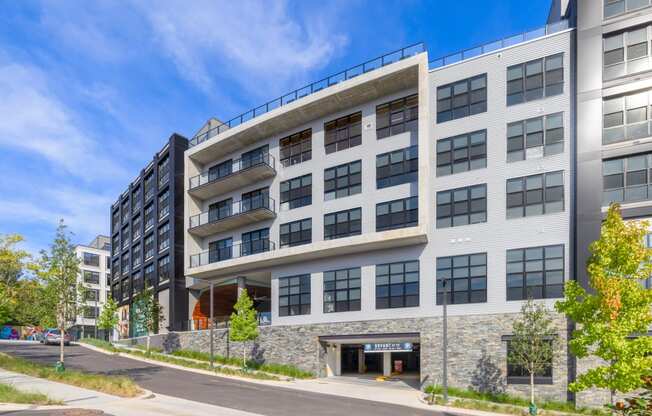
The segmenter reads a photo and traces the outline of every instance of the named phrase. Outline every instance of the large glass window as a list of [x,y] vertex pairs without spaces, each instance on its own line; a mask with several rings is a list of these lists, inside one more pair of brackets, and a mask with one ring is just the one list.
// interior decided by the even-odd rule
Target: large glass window
[[360,193],[361,191],[361,160],[348,163],[324,170],[324,196],[325,200],[330,200]]
[[486,222],[487,218],[487,205],[486,184],[473,186],[437,192],[437,228],[444,228]]
[[262,208],[270,208],[269,188],[263,188],[241,194],[241,212],[244,212]]
[[231,237],[215,241],[209,243],[209,263],[212,263],[230,259],[232,258],[233,254],[232,246],[233,246],[232,238]]
[[267,160],[267,155],[269,151],[269,145],[265,145],[246,152],[241,155],[241,169],[243,170],[261,163],[263,163]]
[[142,234],[141,227],[142,226],[141,219],[140,215],[138,215],[133,218],[132,223],[132,237],[133,241],[135,241],[140,238]]
[[144,257],[145,259],[149,259],[154,256],[155,251],[154,244],[154,235],[153,233],[144,238]]
[[154,208],[154,204],[150,203],[149,205],[145,207],[144,213],[145,221],[145,230],[147,230],[155,224]]
[[479,303],[487,301],[487,253],[478,253],[477,254],[463,255],[448,257],[441,257],[437,258],[437,305],[442,304],[444,293],[447,293],[447,303],[452,304]]
[[159,259],[158,264],[158,270],[159,284],[163,284],[169,280],[171,275],[170,258],[168,255]]
[[487,159],[486,130],[475,132],[438,140],[437,143],[437,176],[442,176],[486,167]]
[[100,273],[96,272],[85,270],[84,269],[83,274],[83,279],[85,283],[94,284],[99,284],[100,277]]
[[233,172],[232,164],[233,164],[231,159],[225,161],[213,166],[208,169],[208,180],[209,182],[217,180],[217,179],[225,177],[229,175]]
[[145,177],[143,183],[144,181],[145,197],[145,201],[147,201],[152,197],[153,197],[155,191],[154,182],[154,176],[153,172],[150,171]]
[[155,287],[157,284],[155,269],[154,263],[151,263],[144,267],[144,279],[150,287]]
[[407,262],[401,262],[385,264],[376,265],[376,309],[411,307],[419,306],[419,261],[409,261]]
[[632,11],[640,8],[645,7],[650,5],[650,0],[604,0],[604,18],[608,18]]
[[507,68],[507,104],[508,106],[561,94],[563,93],[563,54],[558,54],[512,66]]
[[410,182],[416,182],[418,179],[418,147],[417,145],[378,155],[376,158],[376,179],[377,189],[384,188]]
[[328,154],[360,145],[361,143],[361,112],[357,112],[328,122],[324,124],[325,136],[324,145],[326,154]]
[[130,229],[129,225],[125,225],[122,230],[122,248],[124,249],[128,248],[131,241],[130,236]]
[[142,204],[141,197],[142,199],[142,191],[140,186],[136,186],[132,192],[131,200],[132,206],[132,213],[135,213],[134,214],[141,208]]
[[169,156],[167,155],[158,163],[158,177],[159,187],[162,187],[169,182],[170,174],[170,165]]
[[85,265],[99,267],[99,255],[92,253],[84,252],[83,255],[83,262]]
[[608,205],[613,202],[630,202],[646,200],[652,198],[652,191],[650,187],[652,180],[652,154],[640,154],[638,155],[615,159],[603,160],[603,205]]
[[564,196],[563,171],[548,172],[548,173],[510,179],[507,180],[507,218],[514,218],[554,213],[564,211]]
[[311,304],[310,298],[311,288],[309,274],[299,275],[300,276],[284,277],[278,279],[279,287],[279,316],[289,316],[311,314],[310,308]]
[[285,167],[297,164],[306,161],[311,160],[311,143],[312,133],[311,128],[284,138],[280,140],[280,162]]
[[312,203],[312,174],[308,174],[300,177],[294,178],[280,183],[280,208],[283,210],[287,210],[309,205]]
[[535,299],[563,297],[564,273],[564,245],[553,245],[542,247],[536,247],[508,250],[506,254],[507,262],[507,300],[525,300],[531,298]]
[[121,267],[122,273],[123,275],[128,274],[128,273],[130,269],[129,255],[128,253],[124,253],[121,259]]
[[344,269],[324,272],[323,276],[324,294],[323,303],[324,313],[342,312],[351,311],[361,311],[361,270],[358,266],[357,268]]
[[228,217],[232,215],[233,209],[233,202],[232,198],[228,198],[228,199],[220,201],[214,203],[209,205],[208,216],[208,222],[212,222],[220,220]]
[[437,88],[437,123],[442,123],[448,121],[482,113],[487,111],[487,74],[477,76],[442,86]]
[[413,95],[382,104],[376,107],[376,123],[377,139],[381,139],[408,131],[416,132],[418,127],[418,94]]
[[634,94],[606,99],[603,102],[603,144],[608,144],[637,139],[644,138],[651,136],[652,121],[651,100],[652,91],[645,91]]
[[412,227],[418,225],[418,196],[380,203],[376,205],[376,231],[381,231],[401,228]]
[[134,269],[140,266],[142,261],[142,256],[141,245],[139,244],[135,244],[132,249],[132,269]]
[[158,200],[159,221],[161,219],[162,219],[169,214],[169,189],[166,189],[163,193],[159,195]]
[[170,244],[170,226],[169,222],[161,226],[158,231],[158,246],[159,252],[169,248]]
[[[507,384],[530,384],[530,375],[527,369],[508,360],[507,363]],[[552,366],[553,368],[552,359],[548,364],[534,375],[534,384],[552,384]],[[511,349],[511,343],[507,340],[507,356],[509,356]]]
[[545,116],[533,118],[512,123],[507,125],[507,162],[512,162],[542,157],[563,152],[564,142],[563,113],[558,113]]
[[650,69],[649,51],[650,35],[650,26],[646,26],[633,29],[613,35],[606,36],[603,40],[603,76],[605,81],[629,74],[641,72]]
[[280,247],[291,247],[311,243],[312,239],[312,228],[311,226],[312,222],[310,217],[305,219],[291,222],[280,225]]
[[355,208],[349,210],[341,211],[324,215],[324,239],[327,240],[346,237],[361,234],[361,208]]
[[241,255],[243,256],[270,251],[269,228],[265,228],[241,234],[242,240]]

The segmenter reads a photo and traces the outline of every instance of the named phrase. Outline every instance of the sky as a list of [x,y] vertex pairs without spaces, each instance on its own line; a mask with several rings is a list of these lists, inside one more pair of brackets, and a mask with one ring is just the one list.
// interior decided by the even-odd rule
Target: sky
[[109,235],[109,207],[174,132],[191,138],[209,117],[226,120],[308,83],[386,53],[417,42],[426,42],[430,59],[544,25],[551,0],[401,0],[304,0],[300,1],[266,0],[221,1],[217,0],[132,0],[92,1],[82,0],[22,1],[0,0],[0,234],[18,233],[26,237],[23,247],[34,254],[50,245],[59,219],[64,219],[76,243],[87,244],[98,234]]

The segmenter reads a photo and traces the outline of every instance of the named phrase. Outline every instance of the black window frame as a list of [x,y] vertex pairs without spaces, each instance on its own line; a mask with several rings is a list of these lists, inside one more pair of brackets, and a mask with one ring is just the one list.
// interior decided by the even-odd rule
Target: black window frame
[[83,279],[84,283],[93,284],[99,284],[100,282],[100,273],[98,272],[87,270],[83,270]]
[[157,279],[156,266],[154,262],[149,262],[151,263],[146,264],[143,269],[143,280],[151,287],[156,287],[158,283]]
[[241,234],[241,256],[245,256],[270,251],[269,227],[246,232]]
[[485,129],[441,139],[436,142],[437,167],[436,176],[446,176],[487,167],[487,130]]
[[233,237],[228,237],[219,240],[211,241],[209,244],[209,263],[212,263],[227,260],[233,258]]
[[[527,160],[559,154],[564,152],[564,127],[563,112],[559,112],[543,116],[535,117],[508,123],[506,132],[507,138],[507,152],[506,159],[507,163]],[[528,149],[540,149],[540,153],[528,156]],[[553,124],[557,120],[561,121],[561,125]]]
[[171,229],[170,222],[167,222],[158,227],[157,234],[157,247],[159,252],[162,252],[170,248],[170,231]]
[[357,311],[361,310],[361,267],[350,268],[325,271],[323,274],[323,313],[333,313]]
[[324,201],[348,197],[362,192],[362,160],[356,160],[350,162],[338,165],[324,170]]
[[[564,53],[561,52],[508,67],[506,73],[506,106],[511,106],[555,96],[563,94],[564,90]],[[560,66],[555,66],[558,58],[561,62]]]
[[[556,244],[554,245],[538,246],[510,249],[506,250],[506,301],[522,301],[530,298],[537,299],[555,299],[563,297],[563,291],[565,280],[565,244]],[[548,283],[556,275],[556,283]],[[541,288],[539,293],[531,288]],[[530,256],[538,256],[537,252],[541,253],[541,257],[527,257]],[[561,268],[553,265],[560,262]],[[513,284],[520,281],[521,285],[517,286]],[[539,262],[541,267],[536,267]],[[540,284],[527,284],[534,283],[540,282]],[[521,293],[517,294],[519,288]]]
[[157,264],[157,272],[159,281],[159,285],[164,283],[170,280],[171,276],[170,275],[172,271],[170,264],[171,260],[169,255],[166,255],[158,259]]
[[[362,211],[360,207],[324,214],[324,240],[331,240],[341,238],[345,238],[350,236],[361,235],[362,231]],[[347,221],[339,221],[340,216],[346,214],[347,218]],[[329,223],[331,217],[334,218],[333,222]],[[341,227],[342,232],[339,231]],[[333,232],[330,231],[332,228]],[[358,217],[351,219],[353,217]]]
[[150,233],[144,238],[143,243],[143,249],[145,261],[153,257],[155,253],[155,242],[154,233]]
[[169,188],[164,191],[158,195],[158,219],[159,221],[166,217],[169,213],[170,207],[170,192]]
[[[418,196],[413,196],[407,198],[397,199],[376,204],[376,232],[404,228],[413,227],[418,225]],[[401,205],[400,209],[395,211],[397,204]],[[386,209],[386,213],[378,213],[381,211]]]
[[[413,260],[411,261],[395,262],[376,265],[375,300],[376,300],[375,309],[391,309],[413,307],[418,307],[420,302],[420,269],[419,260]],[[416,273],[416,282],[414,279],[414,273]],[[413,268],[416,263],[416,269]],[[416,293],[413,292],[416,287]]]
[[135,241],[141,237],[142,235],[142,227],[141,229],[142,224],[141,215],[139,214],[132,218],[132,233],[131,231],[132,236],[132,240]]
[[147,230],[154,226],[156,222],[156,217],[154,213],[154,204],[153,202],[145,206],[144,213],[144,229]]
[[602,144],[605,145],[620,143],[646,138],[652,136],[652,89],[650,89],[628,94],[609,97],[604,97],[602,105]]
[[412,94],[376,106],[376,134],[377,140],[379,140],[406,132],[418,132],[418,94]]
[[483,113],[487,111],[487,73],[471,77],[437,87],[437,124],[459,119]]
[[208,214],[208,223],[218,221],[233,215],[233,198],[228,198],[228,199],[217,201],[209,205]]
[[652,198],[652,191],[649,186],[652,185],[652,153],[639,153],[616,158],[604,159],[602,163],[603,191],[603,206],[606,206],[613,202],[626,203],[648,200]]
[[[444,293],[447,293],[447,304],[464,304],[487,303],[487,252],[475,253],[451,256],[438,257],[436,261],[436,304],[440,306],[443,302]],[[444,280],[447,284],[444,288]]]
[[[376,156],[376,188],[380,189],[418,181],[418,167],[419,163],[418,154],[418,145],[415,145],[380,154]],[[393,161],[395,158],[400,160]]]
[[[303,274],[278,278],[279,291],[278,298],[278,312],[280,317],[307,315],[311,314],[311,274]],[[292,307],[298,307],[298,312],[295,308],[293,311]]]
[[170,155],[166,154],[163,158],[160,159],[157,166],[158,176],[158,185],[159,189],[163,187],[169,183],[170,177]]
[[[512,219],[521,218],[565,212],[565,202],[564,171],[560,170],[531,175],[507,179],[506,184],[506,219]],[[560,176],[561,179],[560,184],[549,184],[549,179],[554,176]],[[535,187],[528,189],[529,186],[535,186],[538,179],[536,178],[540,178],[541,187]],[[528,210],[536,209],[539,205],[542,210],[528,213]],[[520,208],[520,215],[515,215]],[[557,208],[559,203],[561,203],[560,208]],[[531,180],[533,185],[528,184]]]
[[[312,243],[312,218],[305,218],[303,219],[280,224],[279,229],[279,246],[280,248],[297,246]],[[298,227],[299,228],[293,232],[294,227]]]
[[[479,184],[470,186],[440,191],[436,193],[436,228],[449,228],[482,223],[487,222],[487,184]],[[456,199],[464,192],[466,192],[466,199]],[[467,222],[455,223],[465,216]],[[483,196],[477,196],[477,194],[481,189]],[[467,204],[464,210],[463,204]]]
[[362,113],[359,111],[324,123],[324,147],[326,155],[351,148],[362,144],[361,123]]
[[[526,385],[530,383],[530,377],[528,371],[524,368],[511,362],[507,358],[507,367],[506,380],[507,384],[517,385],[524,384]],[[535,374],[533,380],[535,385],[549,385],[553,384],[553,377],[554,357],[551,357],[551,363],[543,370],[543,373]],[[506,347],[507,357],[509,357],[510,351],[510,340],[506,340]]]
[[100,257],[98,254],[86,252],[83,252],[83,264],[89,266],[99,267],[100,263]]
[[280,183],[280,210],[289,210],[312,204],[312,174],[307,174],[287,180]]
[[309,128],[285,137],[279,140],[279,148],[280,162],[283,167],[287,167],[299,164],[308,161],[312,159],[312,129]]
[[139,242],[138,244],[134,244],[132,247],[132,253],[131,257],[132,265],[132,270],[134,270],[142,265],[142,252],[141,245]]

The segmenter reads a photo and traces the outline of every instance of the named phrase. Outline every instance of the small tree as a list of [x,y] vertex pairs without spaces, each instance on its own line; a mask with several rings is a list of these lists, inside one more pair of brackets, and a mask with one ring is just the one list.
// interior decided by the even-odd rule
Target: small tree
[[111,332],[117,325],[119,321],[117,310],[118,310],[118,305],[116,301],[111,297],[109,297],[104,305],[100,314],[98,318],[97,324],[98,328],[102,330]]
[[535,400],[534,376],[547,369],[551,365],[557,344],[557,337],[551,316],[544,303],[537,303],[530,299],[522,307],[520,317],[513,324],[513,336],[510,342],[508,360],[510,364],[521,367],[528,373],[530,380],[530,402],[534,406]]
[[243,290],[234,306],[234,311],[231,315],[230,320],[230,329],[229,336],[231,341],[243,343],[243,367],[246,367],[246,343],[257,339],[259,335],[257,317],[257,313],[253,306],[253,302],[245,290]]
[[564,313],[578,325],[569,343],[571,351],[578,359],[593,355],[602,359],[606,364],[593,368],[578,376],[576,381],[570,384],[570,390],[576,392],[593,387],[610,389],[612,405],[615,391],[624,393],[643,387],[645,374],[652,368],[652,337],[636,335],[646,334],[652,322],[652,290],[643,288],[641,281],[650,277],[652,270],[652,250],[643,245],[648,226],[646,222],[622,221],[617,203],[609,207],[606,219],[602,225],[600,238],[590,245],[591,256],[587,266],[592,293],[586,292],[575,280],[567,281],[565,288],[565,300],[557,302],[556,309]]
[[144,290],[135,297],[132,307],[137,307],[137,318],[139,322],[146,330],[146,353],[150,354],[150,347],[151,335],[158,332],[159,323],[163,318],[163,308],[160,304],[153,288],[146,283]]

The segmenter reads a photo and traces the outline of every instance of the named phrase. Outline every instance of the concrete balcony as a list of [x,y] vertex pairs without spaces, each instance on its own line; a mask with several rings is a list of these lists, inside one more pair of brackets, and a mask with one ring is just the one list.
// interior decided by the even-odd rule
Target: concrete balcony
[[263,180],[272,177],[276,175],[275,164],[275,159],[269,154],[265,154],[260,157],[252,159],[237,159],[232,161],[230,165],[226,165],[223,169],[213,172],[209,170],[189,179],[189,186],[188,193],[193,196],[202,199],[206,199],[224,194],[229,192]]
[[274,199],[267,197],[257,197],[244,200],[236,201],[218,209],[206,211],[190,217],[190,225],[188,231],[191,234],[200,237],[205,237],[258,222],[275,218],[276,216]]

